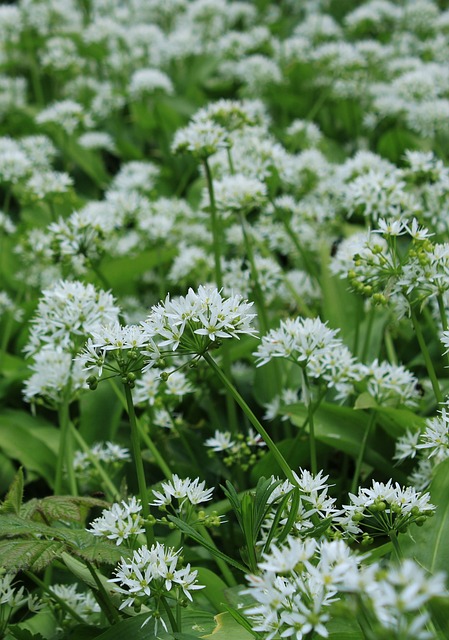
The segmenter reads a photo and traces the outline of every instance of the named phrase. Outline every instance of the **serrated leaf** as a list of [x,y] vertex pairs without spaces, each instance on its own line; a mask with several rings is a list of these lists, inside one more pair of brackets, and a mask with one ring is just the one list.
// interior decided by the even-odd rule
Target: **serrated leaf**
[[19,514],[23,497],[24,481],[22,468],[20,468],[16,475],[0,508],[0,513],[12,513]]
[[91,497],[67,496],[48,496],[41,499],[35,499],[24,505],[21,514],[27,518],[41,519],[45,522],[61,521],[76,522],[83,525],[90,508],[96,507],[107,509],[110,505],[106,501]]
[[0,540],[0,564],[6,571],[17,572],[20,570],[31,570],[39,573],[56,559],[60,557],[65,547],[64,542],[41,539],[25,540],[24,539],[12,540]]

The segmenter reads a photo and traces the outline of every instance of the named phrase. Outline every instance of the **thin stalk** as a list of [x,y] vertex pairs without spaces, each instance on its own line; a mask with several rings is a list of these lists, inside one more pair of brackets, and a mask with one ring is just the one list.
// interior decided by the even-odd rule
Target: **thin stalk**
[[116,624],[120,621],[120,617],[115,607],[112,602],[110,597],[99,578],[95,569],[88,561],[85,561],[88,569],[98,589],[97,601],[103,612],[111,625]]
[[100,281],[103,287],[107,290],[112,290],[112,288],[107,278],[102,271],[99,266],[92,261],[89,261],[89,265],[92,270],[98,278]]
[[398,540],[397,533],[394,529],[389,533],[389,537],[392,543],[393,548],[396,558],[399,563],[402,559],[402,555],[399,544]]
[[394,345],[389,329],[387,328],[385,331],[384,336],[385,346],[387,354],[389,361],[392,365],[397,366],[398,362]]
[[[146,523],[150,514],[144,468],[141,454],[140,441],[140,435],[137,423],[130,385],[125,384],[124,388],[127,405],[127,409],[131,430],[131,443],[138,484],[139,491],[142,507],[142,515]],[[154,543],[154,534],[151,526],[145,525],[147,543],[149,547]]]
[[317,269],[315,265],[310,260],[301,244],[298,240],[297,234],[296,234],[291,226],[290,222],[286,220],[285,216],[281,216],[282,222],[286,231],[292,242],[302,259],[307,270],[312,277],[319,283],[319,274]]
[[[238,584],[234,576],[230,570],[226,562],[225,562],[220,558],[214,557],[214,559],[220,569],[224,579],[230,587],[236,586]],[[199,533],[207,540],[209,544],[216,547],[215,543],[207,530],[205,526],[198,526],[197,528]]]
[[87,456],[92,465],[93,465],[103,481],[105,489],[109,492],[111,498],[116,501],[120,501],[120,494],[106,472],[93,453],[82,436],[72,423],[70,423],[71,432],[80,447]]
[[176,633],[180,631],[177,622],[169,605],[165,597],[161,595],[161,601],[164,607],[170,622],[172,629],[173,632]]
[[267,445],[278,465],[288,480],[296,486],[297,482],[291,468],[290,467],[276,445],[243,398],[214,360],[206,351],[202,356],[211,367],[225,387],[233,397],[248,419]]
[[309,423],[310,415],[314,416],[326,394],[328,388],[323,388],[320,393],[317,400],[313,405],[310,414],[309,411],[305,420],[299,429],[299,430],[294,443],[293,448],[301,437],[303,431]]
[[250,264],[251,276],[258,315],[261,331],[264,335],[268,332],[269,325],[263,293],[259,280],[257,267],[255,261],[254,253],[246,219],[242,213],[240,213],[240,221],[243,233],[246,253]]
[[368,324],[363,344],[362,353],[360,357],[361,361],[365,362],[368,353],[373,326],[375,314],[375,309],[374,305],[372,305],[369,312],[368,319]]
[[442,325],[443,331],[447,331],[448,329],[448,321],[447,317],[446,310],[441,292],[437,297],[438,306]]
[[[140,436],[154,457],[156,462],[166,479],[171,479],[173,474],[169,467],[148,434],[146,433],[136,415],[135,419],[139,432]],[[127,403],[126,399],[123,395],[112,378],[110,382],[113,389],[125,409],[127,409]]]
[[22,573],[27,577],[43,590],[44,592],[48,593],[53,600],[58,603],[60,607],[64,610],[75,620],[82,625],[86,625],[86,620],[81,617],[76,611],[69,606],[65,600],[57,595],[42,581],[33,573],[26,570]]
[[357,459],[356,464],[355,470],[351,486],[351,493],[356,494],[357,491],[361,468],[369,436],[374,425],[376,420],[376,412],[372,411],[368,424],[365,430]]
[[[207,159],[204,159],[203,164],[206,176],[207,187],[209,195],[211,220],[211,226],[213,242],[214,266],[215,278],[218,290],[221,290],[223,285],[223,279],[221,261],[221,248],[220,227],[216,206],[212,175],[210,169]],[[238,424],[236,408],[232,398],[226,393],[226,406],[229,428],[232,434],[238,433]],[[231,361],[229,348],[226,344],[223,353],[223,362],[226,373],[230,376],[231,368]]]
[[303,370],[303,377],[307,398],[308,423],[309,429],[309,437],[310,457],[311,471],[313,475],[316,475],[318,471],[317,464],[316,441],[315,439],[314,420],[314,408],[311,401],[310,392],[310,387],[307,374],[305,370]]
[[221,290],[223,282],[222,281],[221,254],[221,242],[219,224],[214,193],[212,176],[207,159],[204,159],[203,164],[206,176],[207,187],[209,195],[211,220],[211,226],[213,241],[214,262],[215,278],[218,290]]
[[443,402],[443,397],[436,374],[430,354],[428,350],[427,345],[422,332],[420,324],[412,307],[411,309],[411,319],[417,338],[419,346],[425,362],[436,400],[439,405]]
[[62,484],[64,465],[65,462],[69,488],[72,496],[77,496],[77,489],[76,480],[73,467],[73,451],[70,427],[69,402],[67,398],[63,398],[58,411],[59,424],[60,428],[60,438],[54,487],[54,491],[55,495],[60,495],[62,491]]

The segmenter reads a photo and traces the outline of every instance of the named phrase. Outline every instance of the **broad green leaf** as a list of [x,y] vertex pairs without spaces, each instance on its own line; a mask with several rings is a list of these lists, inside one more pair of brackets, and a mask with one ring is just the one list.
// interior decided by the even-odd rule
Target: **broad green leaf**
[[380,406],[376,408],[377,418],[377,423],[389,434],[396,438],[397,438],[404,434],[407,430],[416,431],[424,431],[426,424],[426,419],[410,409],[402,408],[393,408]]
[[365,409],[375,408],[378,406],[375,400],[369,392],[362,392],[357,398],[354,404],[354,409],[360,410]]
[[[154,629],[154,624],[151,620],[145,624],[151,614],[145,613],[124,620],[118,624],[113,626],[98,636],[96,640],[123,640],[126,638],[132,638],[132,640],[156,640],[156,637],[153,631]],[[157,634],[162,638],[170,638],[170,635],[162,633]],[[160,624],[159,628],[163,633],[163,629]]]
[[[0,414],[0,448],[8,457],[19,461],[26,470],[31,470],[36,472],[45,479],[49,486],[53,485],[56,462],[56,455],[49,444],[43,441],[43,434],[39,433],[41,427],[44,423],[45,434],[48,435],[48,424],[39,419],[34,420],[32,416],[24,412],[14,411],[5,411]],[[57,429],[52,429],[52,433],[57,433]]]
[[[315,435],[316,439],[334,448],[357,458],[369,417],[368,413],[357,411],[350,408],[323,403],[314,415]],[[400,482],[406,483],[406,476],[390,462],[393,444],[386,439],[384,433],[379,431],[370,437],[366,451],[365,460],[368,464]],[[289,414],[293,423],[302,426],[307,416],[307,409],[301,404],[289,405]]]
[[149,250],[130,257],[116,258],[112,260],[105,259],[101,266],[101,268],[108,280],[114,284],[114,292],[122,292],[129,295],[133,290],[130,291],[130,280],[136,282],[139,276],[148,271],[157,267],[161,267],[165,269],[165,265],[170,262],[177,252],[176,248],[168,248]]
[[209,601],[217,611],[221,611],[226,600],[225,595],[225,591],[227,587],[226,583],[217,575],[205,567],[199,567],[197,570],[197,575],[198,583],[204,585],[205,589],[201,592]]
[[[310,457],[308,438],[290,438],[277,442],[276,444],[280,452],[293,470],[297,469],[308,464]],[[269,450],[256,464],[253,468],[251,475],[252,482],[257,482],[257,478],[261,476],[269,477],[272,475],[279,476],[279,467],[272,454]]]
[[202,637],[209,640],[253,640],[254,636],[253,634],[248,632],[244,627],[237,622],[229,612],[224,612],[215,616],[216,623],[216,628],[209,634]]
[[42,637],[45,640],[54,638],[56,630],[57,623],[53,615],[47,608],[34,615],[19,624],[11,625],[8,630],[16,640],[41,640]]
[[449,546],[447,542],[449,538],[449,460],[445,460],[437,466],[430,488],[431,501],[436,507],[436,511],[433,517],[429,518],[421,527],[414,525],[410,528],[409,537],[400,537],[401,548],[405,556],[413,558],[421,565],[431,573],[442,571],[449,573]]
[[0,513],[12,513],[19,514],[23,497],[24,481],[22,468],[20,468],[16,475],[12,484],[3,502],[0,507]]
[[[66,552],[61,553],[61,559],[74,576],[79,580],[84,583],[90,588],[94,590],[98,590],[98,586],[92,575],[86,565]],[[112,589],[112,585],[108,581],[106,577],[99,572],[97,572],[98,578],[114,604],[119,607],[121,603],[121,598],[119,594]],[[122,554],[123,556],[127,555],[127,549]]]
[[110,384],[105,384],[100,384],[97,389],[93,392],[83,394],[80,399],[80,407],[79,430],[84,439],[89,445],[99,441],[114,440],[120,421],[123,409],[119,399]]

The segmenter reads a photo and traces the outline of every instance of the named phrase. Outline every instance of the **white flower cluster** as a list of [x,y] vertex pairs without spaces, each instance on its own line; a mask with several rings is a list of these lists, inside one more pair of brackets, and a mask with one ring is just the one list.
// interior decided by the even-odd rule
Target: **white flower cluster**
[[349,494],[350,504],[343,507],[345,514],[336,519],[350,535],[358,536],[362,534],[367,540],[377,536],[394,535],[405,532],[412,523],[422,525],[428,517],[432,516],[436,508],[430,501],[430,494],[417,491],[413,486],[402,487],[397,483],[393,484],[392,480],[384,483],[373,480],[371,488],[360,487],[357,495]]
[[126,540],[145,532],[144,523],[141,513],[142,507],[139,500],[133,497],[128,502],[114,503],[110,509],[103,511],[101,516],[95,519],[87,530],[95,536],[108,538],[115,541],[117,546],[121,544]]
[[84,472],[85,473],[92,470],[91,457],[106,465],[120,465],[131,460],[129,449],[124,448],[117,444],[112,442],[101,442],[92,445],[89,452],[80,451],[76,451],[74,455],[73,462],[74,470],[78,473]]
[[254,631],[261,632],[269,640],[280,636],[301,640],[311,633],[326,638],[330,635],[326,625],[333,618],[333,605],[338,602],[339,607],[347,608],[348,615],[354,615],[355,610],[370,619],[371,629],[379,634],[374,637],[407,637],[422,640],[429,637],[427,630],[430,614],[422,609],[432,598],[446,595],[445,576],[441,572],[431,577],[412,560],[406,560],[398,566],[386,569],[376,562],[362,564],[364,557],[356,554],[341,540],[319,542],[310,538],[303,541],[289,536],[283,546],[272,545],[259,564],[260,574],[248,576],[249,588],[243,591],[241,595],[249,595],[257,602],[244,610],[251,621]]
[[161,491],[156,490],[152,490],[155,499],[151,504],[152,506],[165,507],[172,504],[173,500],[177,500],[179,510],[186,502],[192,505],[196,505],[211,500],[214,488],[208,489],[205,488],[205,481],[200,482],[199,477],[192,481],[190,478],[181,479],[177,474],[173,474],[171,480],[162,482],[161,485]]
[[193,355],[201,354],[207,351],[213,344],[222,339],[226,339],[246,334],[254,336],[257,331],[251,326],[256,314],[251,313],[252,304],[243,299],[240,295],[235,295],[225,299],[215,287],[200,285],[197,292],[190,288],[186,296],[172,299],[168,295],[164,302],[152,307],[150,315],[142,325],[145,332],[157,341],[158,347]]
[[91,284],[85,285],[77,281],[58,281],[50,288],[43,291],[32,324],[28,341],[24,350],[33,360],[30,366],[33,375],[25,382],[25,399],[30,400],[37,396],[41,396],[57,404],[66,392],[70,398],[79,390],[86,386],[86,376],[80,361],[74,359],[86,340],[86,336],[98,325],[115,320],[118,314],[118,309],[111,294],[97,289]]
[[[128,560],[123,558],[115,571],[115,577],[108,582],[114,583],[114,591],[125,597],[119,609],[134,606],[137,601],[150,603],[150,599],[154,597],[156,610],[158,609],[161,596],[180,598],[181,592],[192,602],[191,592],[205,587],[197,583],[197,571],[191,569],[190,564],[179,568],[181,549],[177,551],[158,542],[150,548],[145,545],[134,551],[132,558]],[[162,625],[166,625],[161,618]]]

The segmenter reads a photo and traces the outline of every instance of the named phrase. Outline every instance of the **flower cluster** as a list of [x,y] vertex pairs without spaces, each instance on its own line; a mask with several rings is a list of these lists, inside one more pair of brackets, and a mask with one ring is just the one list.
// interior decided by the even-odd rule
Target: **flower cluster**
[[156,543],[149,548],[145,545],[134,552],[130,560],[123,558],[115,570],[115,577],[109,580],[113,585],[114,591],[120,594],[124,598],[120,608],[133,607],[139,609],[143,603],[150,607],[151,612],[147,621],[154,617],[156,628],[159,619],[166,630],[166,625],[160,614],[161,599],[166,596],[180,601],[183,595],[192,602],[191,592],[205,587],[197,583],[197,571],[191,569],[190,564],[181,567],[181,548],[177,551],[160,543]]
[[128,502],[114,503],[111,508],[107,510],[103,510],[102,515],[92,522],[88,531],[95,536],[104,537],[115,541],[116,545],[120,545],[126,540],[144,532],[144,522],[141,514],[142,506],[136,498],[132,497]]

